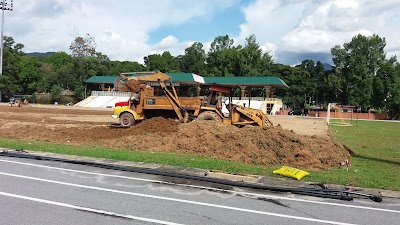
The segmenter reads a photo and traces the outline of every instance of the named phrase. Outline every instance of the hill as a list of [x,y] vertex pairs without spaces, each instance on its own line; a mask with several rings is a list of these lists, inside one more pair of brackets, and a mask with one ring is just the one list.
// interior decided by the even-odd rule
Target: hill
[[333,66],[332,65],[327,63],[323,63],[324,70],[327,71],[334,69],[333,68]]
[[46,58],[50,56],[56,52],[49,52],[43,53],[37,52],[33,52],[31,53],[26,53],[27,56],[32,57],[37,57]]

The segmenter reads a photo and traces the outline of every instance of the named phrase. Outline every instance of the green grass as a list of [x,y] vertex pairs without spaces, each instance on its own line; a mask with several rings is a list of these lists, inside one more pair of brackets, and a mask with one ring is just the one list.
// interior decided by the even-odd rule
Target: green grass
[[272,170],[278,168],[278,166],[267,167],[267,166],[252,165],[224,160],[187,154],[185,155],[172,153],[160,152],[129,151],[101,148],[97,148],[85,146],[75,146],[45,142],[32,141],[14,140],[0,138],[0,146],[2,147],[14,149],[22,149],[70,155],[84,156],[98,158],[104,158],[128,161],[154,163],[186,167],[206,169],[218,171],[223,171],[238,174],[254,174],[265,175],[270,174]]
[[[348,171],[342,168],[336,168],[325,171],[316,172],[312,171],[309,175],[302,180],[309,181],[333,183],[363,187],[388,189],[400,191],[400,140],[400,123],[395,123],[371,121],[352,121],[354,126],[348,127],[331,127],[332,136],[339,142],[350,148],[355,154],[351,159],[351,166]],[[156,152],[147,152],[115,150],[85,146],[75,146],[45,142],[13,140],[0,138],[0,146],[15,149],[19,148],[54,153],[120,160],[154,163],[222,171],[230,173],[241,174],[251,174],[275,176],[272,171],[281,165],[269,166],[251,165],[243,163],[230,162],[230,161],[192,155],[180,155],[172,153]]]
[[351,165],[348,171],[341,169],[334,169],[311,174],[313,175],[306,178],[310,181],[323,181],[356,186],[374,188],[380,188],[400,191],[400,123],[390,122],[368,121],[352,121],[353,126],[347,127],[331,126],[331,132],[333,137],[340,143],[344,144],[355,153],[351,158]]

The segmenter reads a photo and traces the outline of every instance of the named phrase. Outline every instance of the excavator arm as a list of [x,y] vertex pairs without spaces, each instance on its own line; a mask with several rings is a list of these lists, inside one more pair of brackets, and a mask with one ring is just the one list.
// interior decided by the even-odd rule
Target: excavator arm
[[188,113],[184,107],[182,106],[180,102],[177,94],[175,89],[171,83],[172,90],[173,88],[173,93],[167,89],[164,82],[159,82],[161,87],[171,104],[174,110],[180,121],[184,122],[185,123],[189,121],[189,118]]

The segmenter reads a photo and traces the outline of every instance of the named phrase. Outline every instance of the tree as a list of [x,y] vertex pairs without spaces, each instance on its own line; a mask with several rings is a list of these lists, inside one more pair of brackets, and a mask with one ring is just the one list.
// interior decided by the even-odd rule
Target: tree
[[184,72],[189,72],[197,74],[203,74],[205,70],[205,64],[206,54],[203,48],[203,44],[199,42],[195,42],[189,47],[185,49],[185,55],[181,56],[179,60],[180,70]]
[[36,91],[42,93],[47,93],[50,91],[50,87],[52,87],[52,85],[56,83],[54,79],[55,76],[56,78],[56,74],[53,68],[53,65],[49,63],[43,63],[39,69],[41,72],[42,76],[38,83],[36,87]]
[[0,77],[0,89],[3,94],[8,97],[12,96],[14,94],[20,94],[24,92],[24,88],[23,83],[20,78],[19,73],[23,66],[22,59],[25,56],[21,49],[25,46],[19,43],[15,43],[14,39],[12,37],[4,36],[3,41],[3,73]]
[[262,55],[263,57],[261,48],[257,42],[254,34],[253,34],[246,38],[246,42],[244,46],[240,51],[240,70],[238,75],[241,76],[250,76],[248,75],[254,76],[261,75],[262,67],[261,69]]
[[76,85],[74,88],[73,94],[74,94],[75,99],[79,101],[83,100],[84,96],[84,87],[80,85]]
[[283,89],[277,90],[277,95],[282,97],[283,101],[288,105],[294,108],[303,108],[305,104],[305,98],[307,95],[307,91],[305,83],[306,83],[310,76],[309,72],[304,71],[297,67],[291,67],[287,65],[277,64],[273,64],[270,71],[274,74],[279,74],[280,76],[286,83],[290,88],[288,89]]
[[351,42],[343,44],[343,47],[337,46],[331,49],[333,61],[343,81],[343,94],[341,100],[342,103],[351,105],[360,106],[364,109],[370,108],[372,104],[373,89],[372,86],[374,82],[374,78],[379,70],[386,57],[384,50],[386,43],[384,38],[380,38],[378,35],[374,35],[367,37],[360,34],[352,38]]
[[52,100],[57,101],[59,101],[61,98],[61,94],[63,89],[62,87],[58,85],[54,85],[51,90],[51,94]]
[[309,97],[317,104],[323,104],[327,105],[328,101],[327,100],[327,90],[328,86],[326,78],[328,72],[325,72],[323,64],[318,60],[316,64],[313,60],[306,59],[301,63],[302,64],[295,66],[303,71],[308,73],[308,75],[303,82],[305,86],[305,91],[304,95]]
[[340,100],[343,93],[343,85],[345,85],[345,84],[342,79],[341,75],[334,72],[332,72],[327,75],[324,79],[324,89],[320,89],[324,94],[324,104],[326,105],[329,103],[340,103],[339,99]]
[[213,76],[233,76],[239,73],[239,54],[238,50],[241,49],[241,46],[234,47],[233,44],[234,43],[233,39],[230,39],[228,35],[220,36],[216,37],[212,43],[206,59],[208,75]]
[[400,64],[397,62],[395,65],[395,70],[393,74],[392,72],[388,82],[389,83],[388,88],[388,94],[387,103],[386,107],[388,108],[389,117],[392,119],[400,120]]
[[274,62],[273,61],[271,54],[268,52],[267,52],[263,54],[261,58],[261,64],[260,73],[264,76],[269,76],[269,75],[271,72],[271,68]]
[[66,53],[64,52],[58,52],[44,59],[44,64],[41,70],[43,75],[42,76],[43,82],[42,82],[38,91],[43,91],[45,92],[50,91],[49,88],[55,86],[53,85],[58,85],[65,89],[69,89],[72,83],[77,83],[74,73],[77,71],[77,67],[74,66],[74,58]]
[[[66,83],[65,88],[74,90],[75,96],[83,96],[83,93],[77,93],[84,90],[83,85],[85,80],[90,77],[97,75],[99,76],[104,75],[108,75],[108,70],[107,65],[109,62],[109,58],[105,55],[99,52],[96,52],[96,43],[94,38],[90,35],[86,33],[86,37],[76,37],[73,43],[71,44],[70,49],[72,52],[73,59],[72,61],[72,65],[74,69],[70,72],[68,76],[70,77],[69,83]],[[61,72],[65,73],[69,71],[69,67],[65,67]]]
[[400,120],[400,66],[395,57],[393,57],[382,64],[380,69],[377,73],[376,78],[374,81],[374,96],[373,100],[374,106],[387,110],[390,118]]
[[68,64],[70,64],[74,61],[73,60],[72,56],[64,52],[57,52],[44,59],[44,62],[52,64],[53,66],[56,70]]
[[137,62],[122,61],[111,61],[107,63],[107,73],[104,75],[117,75],[121,73],[122,72],[137,72],[144,71],[145,69],[145,67]]
[[22,87],[22,93],[27,94],[33,94],[37,89],[38,83],[40,82],[42,75],[40,69],[40,67],[42,64],[37,57],[32,57],[22,56],[19,63],[18,64],[18,73],[19,81]]
[[96,52],[96,48],[97,46],[94,37],[87,33],[85,37],[80,37],[80,36],[75,38],[74,42],[72,42],[70,46],[70,50],[72,51],[72,56],[77,57],[82,57],[95,56]]
[[164,73],[169,72],[177,72],[179,71],[178,64],[175,58],[171,55],[169,51],[166,51],[162,53],[164,54],[154,54],[144,57],[144,62],[147,70],[152,71],[156,71],[156,70],[160,71]]

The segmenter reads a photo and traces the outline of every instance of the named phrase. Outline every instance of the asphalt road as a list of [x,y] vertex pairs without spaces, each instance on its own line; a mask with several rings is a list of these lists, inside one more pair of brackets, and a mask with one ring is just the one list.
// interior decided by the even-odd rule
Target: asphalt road
[[227,187],[217,188],[203,186],[205,183],[177,184],[165,183],[169,178],[144,174],[125,172],[57,162],[0,157],[0,224],[11,224],[15,225],[26,224],[97,224],[219,224],[336,224],[398,224],[400,220],[400,199],[385,199],[380,204],[367,199],[356,199],[350,202],[344,201],[286,194],[263,192]]

